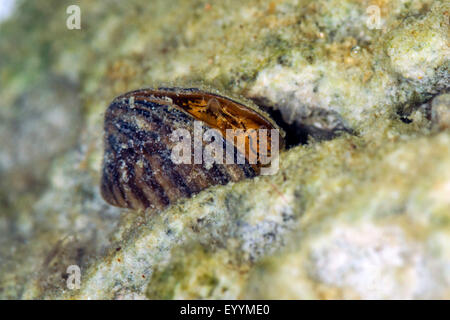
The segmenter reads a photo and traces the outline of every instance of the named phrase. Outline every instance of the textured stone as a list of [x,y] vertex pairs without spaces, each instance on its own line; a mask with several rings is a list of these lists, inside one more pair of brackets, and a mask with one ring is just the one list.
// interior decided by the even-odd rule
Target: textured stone
[[[0,198],[0,298],[91,298],[112,299],[207,298],[403,298],[426,298],[449,299],[450,223],[450,133],[448,123],[448,3],[444,1],[375,1],[381,12],[378,28],[371,28],[366,11],[373,1],[269,1],[257,0],[205,3],[201,1],[141,1],[107,3],[81,0],[82,29],[69,31],[64,26],[65,4],[55,0],[44,3],[22,2],[13,17],[2,22],[0,30],[0,107],[2,140]],[[102,155],[103,117],[107,105],[120,93],[148,86],[195,86],[199,83],[253,100],[275,116],[284,119],[288,135],[298,135],[303,143],[281,153],[279,173],[212,188],[159,212],[121,210],[107,205],[100,196],[99,185]],[[69,290],[66,284],[70,264],[81,267],[81,289]]]

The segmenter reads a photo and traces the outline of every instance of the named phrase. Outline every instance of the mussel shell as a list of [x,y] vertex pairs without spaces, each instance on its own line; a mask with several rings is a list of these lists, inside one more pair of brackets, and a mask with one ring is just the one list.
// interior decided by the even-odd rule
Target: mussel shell
[[[236,101],[220,95],[193,88],[186,89],[178,88],[161,88],[159,89],[143,89],[127,93],[114,99],[106,111],[104,126],[104,155],[101,182],[101,194],[109,204],[120,207],[134,209],[156,208],[160,210],[181,198],[189,197],[211,186],[254,177],[259,174],[259,166],[248,162],[240,164],[237,160],[240,151],[232,144],[235,162],[227,165],[224,158],[223,164],[214,163],[210,166],[194,163],[193,154],[191,164],[175,164],[171,158],[171,153],[176,144],[170,137],[176,129],[185,129],[194,137],[194,121],[202,120],[204,128],[218,128],[214,122],[215,114],[202,111],[203,104],[214,98],[220,108],[226,107],[226,113],[220,123],[222,127],[228,125],[226,118],[241,123],[272,129],[277,127],[270,118]],[[231,142],[220,136],[222,147],[225,151]],[[208,143],[203,140],[203,148]],[[221,108],[217,113],[221,114]]]

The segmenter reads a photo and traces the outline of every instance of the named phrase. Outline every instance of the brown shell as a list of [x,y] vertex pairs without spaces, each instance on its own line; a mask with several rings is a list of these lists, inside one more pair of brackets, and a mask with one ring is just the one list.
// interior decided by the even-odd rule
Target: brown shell
[[[101,183],[101,194],[109,204],[120,207],[134,209],[156,208],[161,209],[181,198],[189,197],[211,186],[258,176],[261,165],[259,162],[250,164],[248,158],[252,150],[258,154],[259,147],[258,140],[245,137],[245,148],[225,139],[225,129],[278,129],[271,119],[256,110],[223,96],[193,88],[188,89],[176,88],[162,88],[158,89],[143,89],[127,93],[114,99],[106,111],[104,127],[105,132],[104,141],[105,145]],[[171,159],[171,151],[176,143],[170,139],[172,132],[180,128],[188,130],[193,137],[193,124],[195,120],[202,121],[204,127],[218,129],[222,134],[222,143],[225,151],[228,144],[233,144],[235,160],[233,164],[213,164],[208,168],[201,164],[194,164],[193,154],[191,164],[175,164]],[[239,165],[237,159],[238,155],[245,157],[245,163]],[[283,140],[279,145],[283,148]],[[203,142],[203,148],[207,143]]]

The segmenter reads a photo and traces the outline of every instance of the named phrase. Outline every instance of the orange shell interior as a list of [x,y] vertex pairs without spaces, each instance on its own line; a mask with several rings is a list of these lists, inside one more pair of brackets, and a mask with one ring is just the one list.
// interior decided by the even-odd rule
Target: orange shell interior
[[[227,140],[235,145],[237,149],[250,162],[251,158],[257,160],[256,164],[251,165],[259,171],[260,164],[260,143],[257,129],[267,129],[267,146],[263,146],[267,151],[267,156],[270,157],[271,153],[271,136],[270,129],[275,129],[271,122],[261,115],[252,109],[242,104],[222,96],[197,90],[193,91],[180,89],[179,91],[153,90],[140,90],[129,94],[139,98],[165,105],[169,104],[207,124],[212,128],[219,130],[223,137],[227,137],[226,130],[231,129],[234,133],[233,141]],[[280,149],[283,145],[282,138],[279,134],[280,142]]]

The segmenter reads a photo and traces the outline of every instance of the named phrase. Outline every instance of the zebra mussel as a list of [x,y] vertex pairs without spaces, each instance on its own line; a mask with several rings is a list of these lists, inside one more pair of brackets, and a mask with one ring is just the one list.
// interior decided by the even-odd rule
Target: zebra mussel
[[247,105],[224,96],[194,88],[161,88],[157,89],[142,89],[126,93],[114,99],[106,111],[104,126],[104,154],[102,174],[100,186],[102,197],[113,206],[134,209],[142,209],[151,208],[162,209],[181,198],[189,197],[211,186],[254,177],[271,171],[279,149],[284,147],[284,134],[270,118],[255,107]]

